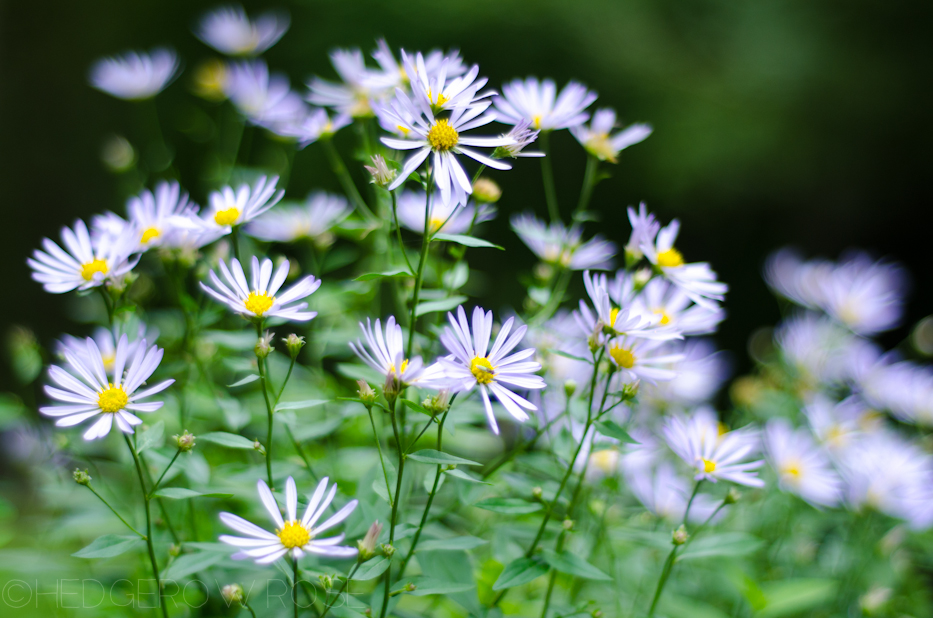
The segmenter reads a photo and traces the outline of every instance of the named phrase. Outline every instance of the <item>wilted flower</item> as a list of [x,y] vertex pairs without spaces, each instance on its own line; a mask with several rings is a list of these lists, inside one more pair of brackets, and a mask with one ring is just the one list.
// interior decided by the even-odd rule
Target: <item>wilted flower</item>
[[368,530],[364,538],[357,542],[358,552],[357,558],[359,562],[364,562],[375,556],[376,544],[383,528],[382,524],[377,521],[375,521]]

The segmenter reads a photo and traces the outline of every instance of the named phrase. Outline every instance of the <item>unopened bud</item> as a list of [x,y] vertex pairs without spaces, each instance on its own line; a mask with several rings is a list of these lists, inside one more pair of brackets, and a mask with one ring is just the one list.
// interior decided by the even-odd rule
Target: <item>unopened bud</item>
[[87,470],[82,471],[76,468],[73,473],[73,478],[76,483],[80,485],[88,486],[90,483],[92,477],[89,475]]
[[254,449],[264,455],[265,455],[265,450],[263,446],[258,439],[254,440],[253,447]]
[[180,435],[174,435],[173,438],[178,449],[183,452],[190,452],[195,446],[196,437],[186,430]]
[[493,181],[482,176],[473,183],[473,191],[472,195],[475,200],[480,203],[495,203],[501,198],[502,192],[500,187]]
[[229,606],[234,604],[239,605],[243,604],[244,598],[244,592],[242,587],[238,584],[228,584],[223,587],[221,591],[222,598]]
[[300,351],[304,346],[306,342],[303,336],[299,336],[293,333],[282,339],[285,344],[289,354],[292,360],[296,359]]
[[570,531],[574,529],[575,524],[574,520],[567,518],[569,519],[565,519],[562,523],[562,526],[565,531]]
[[375,404],[376,397],[376,393],[366,381],[360,379],[356,381],[359,387],[357,393],[364,405],[368,408]]
[[601,610],[597,609],[592,611],[591,616],[594,618],[600,618],[603,616],[603,612]]
[[169,547],[168,552],[170,556],[175,557],[179,556],[181,553],[181,546],[173,543]]
[[358,562],[362,563],[372,558],[375,554],[376,545],[378,538],[382,531],[383,527],[377,520],[371,526],[362,540],[357,541],[358,549]]
[[601,324],[598,323],[595,331],[588,336],[587,340],[588,346],[590,351],[594,353],[599,350],[602,344],[600,338]]
[[542,499],[543,491],[541,487],[537,486],[532,489],[532,496],[535,500],[539,501]]
[[739,501],[742,496],[741,492],[734,488],[730,488],[729,492],[727,494],[724,499],[724,504],[730,505],[735,503]]
[[371,183],[381,187],[385,187],[393,181],[397,174],[395,169],[389,168],[385,160],[382,156],[377,154],[372,157],[373,166],[364,166],[371,176]]
[[405,586],[404,590],[407,592],[412,592],[416,590],[417,586],[411,582],[410,582]]
[[399,380],[394,372],[389,372],[383,387],[383,395],[390,405],[391,406],[400,393],[400,387]]
[[672,532],[672,543],[677,546],[685,544],[689,538],[689,535],[684,525],[682,525]]
[[569,379],[564,382],[564,388],[565,394],[568,399],[572,397],[577,389],[578,385],[576,381],[572,379]]
[[258,340],[254,348],[255,355],[260,359],[265,359],[275,349],[271,344],[274,333],[266,331]]
[[638,395],[640,384],[640,380],[637,378],[634,382],[624,385],[622,389],[622,396],[623,400],[629,401],[635,399]]
[[386,558],[391,559],[397,549],[393,545],[389,544],[381,544],[380,547],[382,553]]
[[450,390],[446,388],[441,390],[435,395],[427,398],[422,402],[422,406],[433,416],[446,412],[450,405]]
[[319,575],[319,580],[322,586],[326,590],[331,590],[333,587],[333,577],[329,575]]
[[635,272],[633,279],[635,290],[639,290],[645,286],[648,282],[652,278],[653,274],[652,270],[648,268],[643,268]]

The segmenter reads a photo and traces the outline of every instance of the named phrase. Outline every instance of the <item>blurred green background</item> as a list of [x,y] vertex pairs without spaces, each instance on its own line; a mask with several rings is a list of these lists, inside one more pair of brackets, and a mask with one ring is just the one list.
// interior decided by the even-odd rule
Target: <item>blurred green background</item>
[[[679,216],[684,225],[679,245],[688,261],[709,260],[731,288],[726,305],[730,314],[716,340],[733,352],[739,372],[747,366],[745,343],[753,329],[776,322],[779,310],[759,277],[765,255],[779,246],[793,243],[809,253],[834,258],[847,247],[859,247],[906,262],[915,277],[907,324],[931,312],[929,228],[933,85],[933,6],[928,2],[761,0],[577,0],[462,0],[398,2],[346,0],[339,2],[246,2],[248,12],[285,7],[292,16],[292,29],[266,56],[272,68],[286,72],[298,89],[311,74],[334,78],[326,52],[337,46],[358,46],[368,53],[379,35],[408,50],[459,47],[467,61],[478,63],[494,88],[510,78],[532,75],[579,80],[599,92],[598,106],[616,107],[624,121],[650,121],[656,132],[644,143],[624,152],[610,179],[597,186],[593,202],[604,222],[588,227],[624,244],[629,231],[624,208],[643,199],[664,220]],[[134,142],[144,136],[145,110],[95,91],[86,84],[87,68],[100,56],[162,44],[174,46],[185,63],[185,73],[156,100],[166,140],[175,150],[182,183],[202,205],[209,187],[202,174],[214,110],[188,92],[194,66],[214,54],[190,34],[193,22],[217,2],[95,0],[84,2],[3,2],[0,6],[0,162],[3,220],[0,226],[5,295],[0,312],[4,332],[16,323],[34,329],[42,343],[77,328],[69,316],[67,298],[47,295],[30,277],[25,259],[44,235],[57,239],[60,226],[111,208],[121,213],[128,184],[107,171],[99,156],[106,136],[120,133]],[[500,217],[484,234],[509,252],[472,251],[471,266],[495,273],[482,303],[497,309],[522,303],[523,289],[509,283],[533,266],[534,259],[509,230],[507,217],[525,209],[545,213],[538,162],[527,160],[494,177],[505,188]],[[553,139],[559,196],[566,214],[577,199],[585,158],[566,131]],[[287,189],[291,198],[301,198],[312,188],[339,189],[318,148],[299,152]],[[907,325],[884,337],[893,346],[908,333]],[[336,142],[348,155],[353,135],[340,134]],[[15,386],[9,371],[1,371],[0,390]],[[253,163],[261,163],[265,141],[254,146]]]

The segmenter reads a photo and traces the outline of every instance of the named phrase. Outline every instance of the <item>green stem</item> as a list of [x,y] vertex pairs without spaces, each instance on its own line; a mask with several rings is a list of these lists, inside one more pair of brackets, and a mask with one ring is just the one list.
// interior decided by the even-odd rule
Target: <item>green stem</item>
[[112,303],[112,299],[107,292],[104,285],[102,285],[97,288],[101,295],[107,311],[108,319],[108,323],[111,330],[113,329],[114,317],[114,308]]
[[585,212],[590,200],[594,188],[596,183],[596,178],[599,162],[597,158],[591,154],[588,154],[587,163],[584,179],[578,204],[574,213],[574,218],[581,213]]
[[293,369],[295,365],[295,358],[292,358],[284,380],[281,386],[277,396],[275,398],[275,405],[277,405],[283,393],[292,373]]
[[247,609],[250,613],[252,617],[253,618],[257,618],[255,612],[252,608],[251,606],[244,602],[245,603],[242,603],[243,607]]
[[367,407],[371,424],[379,455],[381,465],[383,472],[390,504],[394,502],[387,471],[385,464],[384,457],[381,447],[381,440],[375,424],[371,406]]
[[410,442],[408,447],[405,449],[405,453],[408,454],[417,442],[424,434],[434,421],[433,419],[429,419],[425,426],[419,434]]
[[539,325],[551,317],[558,308],[563,300],[564,295],[569,284],[572,273],[570,269],[562,269],[560,273],[546,305],[536,314],[532,318],[529,323],[533,325]]
[[328,158],[333,171],[337,177],[347,195],[353,203],[361,216],[371,222],[376,221],[376,218],[366,204],[356,187],[344,163],[331,139],[324,139],[319,141],[323,144],[326,155]]
[[556,193],[553,171],[550,158],[549,145],[549,131],[541,131],[539,138],[541,149],[545,156],[541,158],[542,175],[550,222],[552,223],[560,221],[560,216]]
[[483,471],[481,478],[486,479],[496,471],[519,455],[534,447],[539,438],[546,433],[549,428],[564,416],[559,414],[546,423],[544,427],[537,431],[534,437],[526,443],[522,443],[511,449],[501,457],[487,469]]
[[403,244],[400,225],[397,214],[397,198],[395,190],[390,192],[392,200],[392,209],[395,227],[396,228],[397,240],[401,254],[408,268],[409,273],[413,273],[414,270],[407,256],[407,253]]
[[146,539],[145,535],[139,532],[124,519],[106,499],[102,496],[89,484],[85,486],[106,505],[118,518],[122,522],[133,532],[141,538]]
[[158,479],[153,485],[147,499],[151,499],[157,490],[160,484],[167,473],[169,471],[180,454],[183,451],[179,448],[171,460]]
[[[671,573],[677,553],[681,545],[674,545],[671,550],[666,560],[657,584],[655,592],[648,614],[649,618],[654,615],[655,610],[667,581]],[[692,493],[687,504],[682,522],[682,526],[686,524],[691,507],[694,500],[703,481],[702,479],[696,482]]]
[[332,600],[326,604],[324,609],[318,618],[324,618],[340,597],[349,584],[350,581],[353,577],[360,566],[361,563],[357,562],[346,577],[342,585]]
[[[272,441],[273,437],[273,407],[269,399],[267,383],[268,379],[264,361],[262,358],[257,358],[257,363],[259,372],[262,391],[267,411],[267,438],[265,448],[265,452],[267,475],[268,482],[270,490],[273,489],[273,479],[271,465]],[[262,338],[262,322],[257,322],[257,336]]]
[[231,241],[234,251],[234,255],[241,266],[245,266],[242,261],[240,254],[239,244],[238,239],[238,226],[233,226],[231,234]]
[[299,582],[299,576],[298,561],[294,556],[292,560],[293,564],[293,583],[292,596],[294,611],[294,618],[298,618],[299,614],[298,596]]
[[423,280],[423,273],[427,260],[428,250],[431,240],[429,233],[430,212],[433,184],[433,169],[429,174],[427,182],[425,210],[425,218],[420,259],[415,281],[415,285],[410,313],[409,328],[409,334],[406,352],[406,357],[410,358],[412,353],[413,347],[416,322],[416,312]]
[[405,459],[405,455],[403,451],[396,418],[396,401],[393,401],[390,407],[390,414],[399,455],[398,472],[395,495],[395,500],[393,500],[390,526],[390,531],[389,544],[393,544],[399,504],[401,500],[401,489]]

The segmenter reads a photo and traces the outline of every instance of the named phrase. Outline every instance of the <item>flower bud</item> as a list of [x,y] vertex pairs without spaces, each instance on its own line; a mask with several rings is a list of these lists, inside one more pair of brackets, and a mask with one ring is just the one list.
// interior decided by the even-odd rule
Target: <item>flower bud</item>
[[416,590],[417,586],[411,582],[407,583],[404,589],[407,592],[412,592]]
[[197,438],[186,430],[184,430],[182,435],[174,435],[173,438],[178,449],[183,452],[190,452],[195,446],[195,439]]
[[532,496],[536,501],[540,501],[542,499],[543,491],[541,487],[537,486],[532,489]]
[[376,397],[376,393],[366,381],[361,379],[356,381],[359,388],[357,393],[364,405],[368,408],[375,404]]
[[181,546],[173,543],[169,547],[168,553],[172,557],[178,557],[181,553]]
[[689,538],[689,535],[684,525],[682,525],[672,532],[672,543],[677,546],[685,544]]
[[565,394],[568,399],[572,397],[577,389],[578,385],[576,381],[572,379],[569,379],[564,382],[564,388]]
[[92,477],[89,475],[87,470],[82,471],[76,468],[73,473],[73,478],[76,483],[80,485],[89,486]]
[[574,520],[567,518],[562,522],[562,526],[564,530],[569,532],[570,531],[574,529],[575,524]]
[[394,372],[390,372],[386,377],[383,389],[383,395],[390,405],[391,406],[399,395],[400,389],[399,381]]
[[441,390],[435,395],[427,398],[422,402],[422,406],[433,416],[446,412],[450,405],[450,390],[446,388]]
[[636,291],[640,290],[649,282],[653,275],[653,272],[648,268],[643,268],[635,272],[633,279],[634,285]]
[[265,455],[265,450],[263,446],[258,439],[254,440],[253,447],[254,449],[264,455]]
[[380,187],[385,187],[391,183],[395,178],[397,174],[396,170],[389,168],[385,160],[382,156],[377,154],[372,157],[373,166],[363,166],[371,175],[370,182]]
[[329,575],[319,575],[319,580],[323,588],[328,591],[333,588],[333,576]]
[[476,202],[481,203],[496,203],[501,197],[502,192],[500,187],[493,181],[482,176],[473,183],[473,197]]
[[223,600],[229,605],[242,605],[244,600],[244,592],[242,586],[234,583],[226,585],[222,588],[221,593]]
[[727,494],[724,499],[724,504],[728,505],[733,504],[737,502],[741,499],[742,495],[736,488],[731,488]]
[[383,527],[377,520],[371,526],[362,540],[357,541],[358,549],[358,562],[362,563],[372,558],[375,554],[376,543],[382,531]]
[[255,355],[260,359],[265,359],[275,349],[271,344],[274,335],[275,334],[267,330],[258,340],[254,348]]
[[389,544],[381,544],[380,547],[382,553],[386,558],[391,559],[397,549],[393,545]]
[[638,394],[640,385],[640,379],[636,379],[634,382],[624,385],[622,389],[622,398],[626,401],[630,401],[636,398]]
[[306,343],[304,337],[293,333],[282,339],[285,344],[292,361],[296,359],[300,351]]
[[594,618],[602,618],[603,614],[602,610],[596,609],[592,611],[591,616]]

